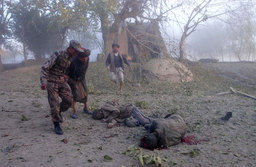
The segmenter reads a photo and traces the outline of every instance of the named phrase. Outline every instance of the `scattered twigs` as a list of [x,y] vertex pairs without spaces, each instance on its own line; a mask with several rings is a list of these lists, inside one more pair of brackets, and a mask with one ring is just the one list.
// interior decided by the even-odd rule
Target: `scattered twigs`
[[246,93],[239,91],[235,90],[234,88],[230,87],[230,89],[231,93],[241,95],[245,97],[246,97],[256,100],[256,97],[252,95],[250,95]]
[[233,94],[240,95],[245,97],[250,98],[254,100],[256,100],[256,97],[252,95],[239,91],[235,90],[234,88],[230,87],[230,91],[222,92],[221,92],[216,95],[221,96],[219,95]]

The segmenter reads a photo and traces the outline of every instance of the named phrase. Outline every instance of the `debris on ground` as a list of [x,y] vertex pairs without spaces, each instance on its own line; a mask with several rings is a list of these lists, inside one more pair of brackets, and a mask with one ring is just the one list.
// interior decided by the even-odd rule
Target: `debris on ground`
[[68,142],[69,141],[65,138],[61,140],[64,144],[67,144]]

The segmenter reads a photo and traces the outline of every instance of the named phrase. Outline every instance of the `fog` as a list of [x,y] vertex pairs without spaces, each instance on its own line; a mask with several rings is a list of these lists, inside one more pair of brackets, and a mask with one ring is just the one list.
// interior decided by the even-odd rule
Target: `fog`
[[[181,39],[185,34],[184,45],[184,58],[195,61],[204,58],[218,59],[220,61],[255,61],[256,28],[255,5],[255,1],[235,0],[216,1],[196,0],[172,1],[154,1],[153,4],[149,2],[144,4],[150,5],[148,8],[143,9],[145,13],[141,13],[136,16],[128,17],[124,20],[126,23],[145,22],[150,22],[158,17],[158,22],[162,36],[168,50],[168,56],[175,57],[179,57],[181,53],[180,47],[181,43]],[[42,58],[47,57],[56,50],[66,49],[69,40],[74,39],[79,41],[86,48],[92,50],[91,61],[96,61],[97,55],[106,52],[106,39],[103,38],[105,34],[101,14],[101,5],[96,9],[90,8],[91,12],[86,12],[79,17],[79,14],[88,8],[87,3],[83,4],[85,8],[75,6],[79,2],[70,3],[66,2],[62,4],[67,13],[71,12],[70,15],[60,12],[57,16],[53,15],[47,19],[52,20],[59,19],[62,23],[55,21],[49,26],[58,27],[58,29],[52,29],[45,32],[49,32],[48,36],[54,36],[56,31],[59,35],[54,39],[49,38],[39,42],[31,36],[26,39],[25,33],[22,36],[20,26],[26,22],[18,19],[23,17],[21,12],[17,12],[17,7],[27,9],[29,15],[34,13],[29,13],[34,7],[33,1],[29,2],[21,1],[14,1],[11,6],[8,0],[2,0],[2,6],[5,11],[1,15],[2,20],[1,25],[1,47],[4,52],[1,59],[4,64],[13,63],[19,63],[27,59],[34,59],[36,54]],[[48,18],[48,13],[60,10],[57,8],[53,10],[41,6],[38,17],[42,17],[45,13]],[[190,14],[197,13],[195,9],[205,4],[206,6],[203,8],[189,21]],[[53,6],[62,2],[48,1],[41,0],[42,4],[52,4]],[[113,15],[107,12],[110,26],[113,22]],[[112,9],[111,13],[118,13],[118,7]],[[97,5],[102,1],[98,0],[93,5]],[[33,27],[27,30],[29,35]],[[76,11],[69,11],[73,6]],[[185,28],[189,22],[188,31]],[[38,42],[38,46],[31,44]],[[68,17],[73,16],[75,21]],[[41,31],[35,29],[33,33],[38,33],[35,31]],[[29,18],[26,24],[30,24]],[[64,30],[58,31],[65,26]],[[24,6],[26,2],[29,7]],[[5,23],[4,19],[10,21]],[[123,1],[119,1],[121,6]],[[39,34],[38,38],[43,38]],[[131,6],[130,10],[133,10]]]

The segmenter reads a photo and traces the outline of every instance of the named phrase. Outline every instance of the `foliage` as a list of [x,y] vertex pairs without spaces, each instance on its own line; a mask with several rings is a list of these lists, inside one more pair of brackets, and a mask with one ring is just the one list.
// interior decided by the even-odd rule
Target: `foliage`
[[149,108],[149,104],[145,101],[136,101],[135,104],[136,106],[142,109],[148,109]]
[[11,33],[10,30],[9,24],[10,20],[10,10],[9,6],[11,2],[11,0],[0,0],[0,45],[4,43],[7,37],[9,37]]
[[[133,145],[129,146],[128,148],[124,153],[124,154],[133,158],[134,159],[139,160],[139,162],[142,166],[147,165],[153,164],[157,167],[160,167],[162,165],[162,158],[154,154],[144,154],[142,149],[137,147]],[[168,160],[164,159],[163,159],[165,162]]]
[[[25,44],[30,50],[34,52],[36,59],[44,58],[45,55],[53,52],[54,50],[62,48],[68,31],[72,29],[76,29],[82,27],[86,25],[86,21],[84,16],[87,12],[82,11],[83,15],[82,16],[81,12],[83,5],[79,6],[81,1],[77,1],[74,4],[73,1],[49,1],[45,0],[35,1],[28,1],[20,0],[20,1],[11,5],[12,9],[11,11],[12,15],[12,21],[13,33],[16,38],[21,42]],[[51,8],[48,7],[51,6]]]
[[113,160],[113,158],[108,155],[105,155],[104,157],[104,161],[108,162]]
[[28,121],[28,119],[25,115],[21,115],[21,121]]

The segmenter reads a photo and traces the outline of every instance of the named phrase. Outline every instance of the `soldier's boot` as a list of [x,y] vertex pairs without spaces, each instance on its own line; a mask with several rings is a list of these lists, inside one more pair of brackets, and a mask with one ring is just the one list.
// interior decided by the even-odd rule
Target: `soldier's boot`
[[54,124],[54,129],[55,133],[59,135],[63,135],[63,130],[61,128],[59,123],[57,122],[53,122]]

